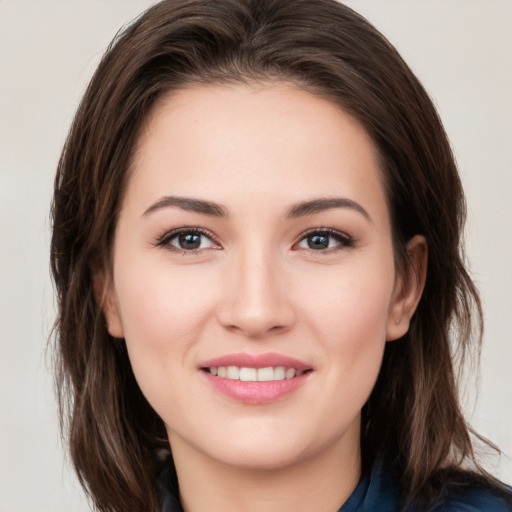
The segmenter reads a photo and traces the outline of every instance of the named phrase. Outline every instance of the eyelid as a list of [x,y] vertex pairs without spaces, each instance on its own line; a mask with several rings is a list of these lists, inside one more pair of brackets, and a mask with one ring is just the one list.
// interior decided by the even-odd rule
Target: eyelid
[[[196,226],[183,226],[165,232],[157,238],[153,245],[157,247],[161,247],[173,252],[182,252],[191,255],[202,251],[205,249],[192,249],[188,250],[180,249],[171,245],[170,241],[178,235],[185,233],[199,234],[207,238],[215,245],[214,249],[221,249],[222,247],[217,238],[210,230]],[[309,236],[316,234],[326,235],[335,239],[338,243],[337,247],[328,248],[324,250],[318,250],[310,249],[310,252],[317,254],[324,254],[343,249],[354,247],[357,243],[351,236],[344,232],[336,229],[325,227],[317,227],[306,230],[299,235],[293,244],[291,249],[295,249],[297,245]]]
[[215,249],[222,248],[216,236],[210,230],[196,226],[184,226],[167,231],[156,239],[154,246],[165,248],[172,252],[182,252],[188,254],[194,254],[205,249],[199,249],[183,250],[170,245],[171,240],[178,235],[185,233],[199,234],[211,240],[213,244],[217,246]]
[[322,227],[308,229],[299,235],[299,236],[293,245],[294,248],[301,242],[309,236],[316,234],[328,235],[338,241],[339,245],[335,247],[321,250],[308,249],[315,254],[324,254],[340,250],[354,247],[356,244],[356,240],[351,236],[344,232],[332,228]]

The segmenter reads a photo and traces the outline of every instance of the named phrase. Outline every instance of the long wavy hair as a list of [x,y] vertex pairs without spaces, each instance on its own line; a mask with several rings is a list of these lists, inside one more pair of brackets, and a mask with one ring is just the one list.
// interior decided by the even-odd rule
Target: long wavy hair
[[123,340],[110,338],[93,288],[92,273],[98,266],[108,269],[116,221],[142,124],[161,95],[196,84],[243,83],[285,81],[337,104],[361,123],[377,147],[391,214],[396,268],[404,272],[407,267],[406,242],[417,233],[425,236],[428,244],[428,274],[423,295],[408,332],[399,342],[387,343],[378,381],[362,413],[361,445],[364,470],[385,452],[392,454],[404,502],[431,503],[443,492],[447,480],[493,482],[475,461],[470,429],[462,414],[457,391],[458,366],[470,352],[478,356],[481,339],[481,308],[478,295],[464,264],[461,237],[465,216],[464,196],[451,148],[437,113],[427,93],[394,48],[366,19],[334,0],[164,0],[149,9],[117,35],[106,52],[81,101],[60,158],[55,183],[52,216],[51,268],[58,296],[58,313],[53,338],[61,424],[78,477],[98,511],[159,510],[156,482],[160,451],[169,447],[163,423],[145,399],[134,378]]

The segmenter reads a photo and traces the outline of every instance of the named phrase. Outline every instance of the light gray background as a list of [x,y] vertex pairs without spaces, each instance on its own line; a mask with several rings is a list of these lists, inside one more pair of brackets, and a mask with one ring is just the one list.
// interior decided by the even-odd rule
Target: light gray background
[[[52,183],[58,156],[78,101],[104,49],[119,27],[154,2],[147,0],[0,0],[0,512],[61,512],[89,510],[71,470],[63,462],[63,452],[59,443],[55,406],[44,349],[55,310],[48,266],[49,226],[48,217]],[[398,48],[434,98],[453,144],[467,193],[469,209],[468,254],[474,277],[481,290],[485,312],[486,328],[478,401],[475,407],[476,376],[470,378],[467,409],[477,429],[501,446],[507,456],[491,468],[512,484],[512,372],[512,337],[509,330],[512,313],[512,197],[512,1],[504,0],[353,0],[348,4],[369,18]]]

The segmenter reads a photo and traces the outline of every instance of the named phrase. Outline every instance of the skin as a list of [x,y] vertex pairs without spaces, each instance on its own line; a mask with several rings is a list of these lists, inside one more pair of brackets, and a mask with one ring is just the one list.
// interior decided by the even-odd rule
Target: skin
[[[377,379],[385,344],[404,335],[421,295],[425,274],[427,245],[421,236],[413,238],[408,246],[414,278],[407,279],[395,272],[389,211],[374,145],[359,123],[330,102],[286,83],[262,85],[200,86],[172,93],[157,104],[141,135],[116,229],[112,275],[98,271],[95,286],[106,291],[103,307],[111,336],[125,339],[134,372],[142,392],[165,423],[178,472],[182,502],[186,511],[216,510],[275,511],[337,510],[355,488],[360,477],[359,414]],[[268,404],[244,404],[213,390],[200,368],[202,361],[237,352],[253,354],[274,352],[298,359],[313,368],[301,388]],[[171,206],[157,207],[163,196],[194,198],[219,203],[228,217],[219,217]],[[290,207],[306,200],[337,197],[351,200],[367,214],[347,205],[296,217],[287,217]],[[163,235],[183,226],[207,230],[197,251],[181,247],[178,238]],[[307,233],[327,227],[343,235],[341,241],[327,237],[328,249],[309,248]]]

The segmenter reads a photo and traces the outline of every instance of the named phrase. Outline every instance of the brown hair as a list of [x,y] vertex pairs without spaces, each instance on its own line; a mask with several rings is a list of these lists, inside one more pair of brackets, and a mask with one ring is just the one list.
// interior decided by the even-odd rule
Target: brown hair
[[[336,0],[166,0],[150,8],[115,38],[102,60],[82,100],[60,158],[55,185],[51,265],[60,303],[55,330],[56,377],[63,430],[69,435],[71,456],[80,480],[100,511],[159,510],[156,483],[158,449],[168,447],[164,425],[140,392],[131,369],[124,344],[109,337],[93,288],[91,270],[98,266],[108,267],[116,219],[141,124],[162,94],[194,84],[283,80],[325,97],[358,119],[372,138],[380,154],[393,222],[394,247],[398,269],[407,269],[406,242],[415,234],[424,234],[429,247],[428,274],[424,293],[407,335],[400,341],[387,344],[379,379],[363,411],[361,444],[365,469],[386,451],[393,455],[403,499],[429,504],[443,491],[447,474],[491,481],[475,462],[469,429],[462,414],[457,394],[454,355],[463,357],[473,345],[478,353],[481,336],[481,310],[478,295],[462,261],[461,233],[465,212],[462,188],[447,137],[427,93],[393,47],[369,22]],[[473,474],[458,471],[466,461],[472,462]]]

